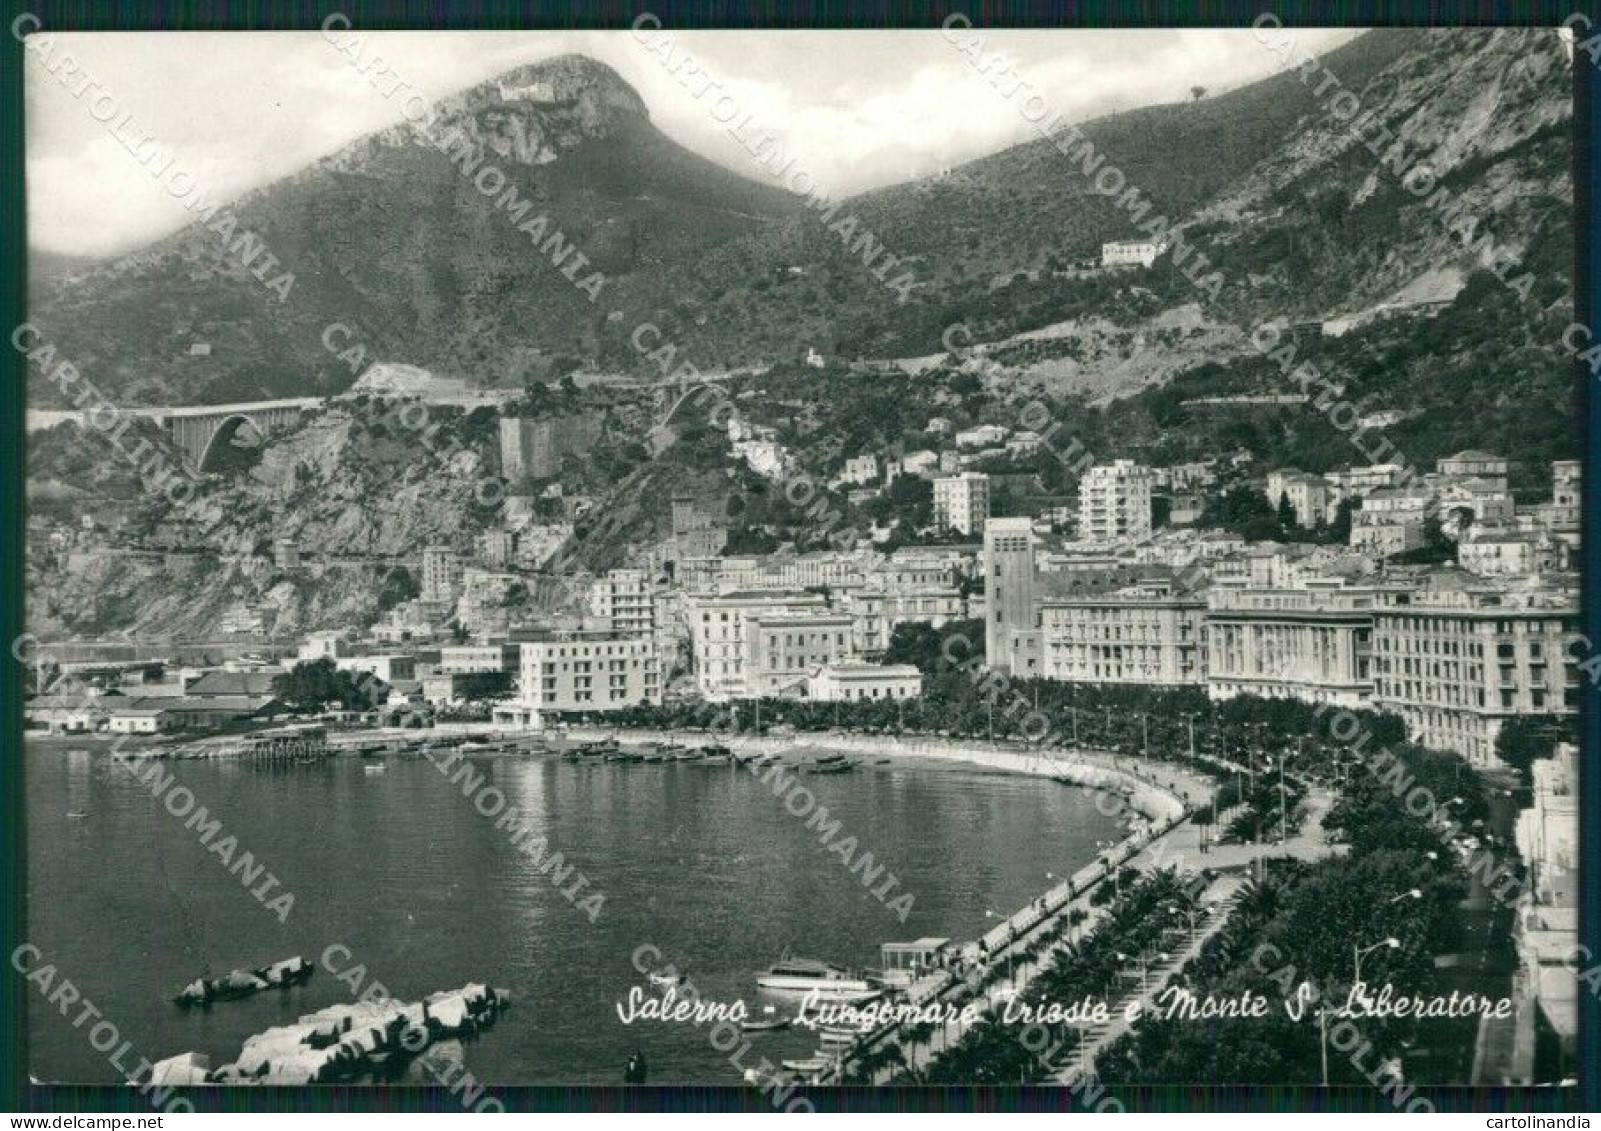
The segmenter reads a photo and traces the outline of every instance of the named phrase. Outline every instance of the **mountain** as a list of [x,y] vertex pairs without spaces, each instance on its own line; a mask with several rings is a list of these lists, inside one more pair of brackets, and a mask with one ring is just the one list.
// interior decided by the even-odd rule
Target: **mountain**
[[[589,354],[625,280],[703,257],[710,248],[778,222],[796,208],[789,194],[748,181],[678,146],[654,128],[638,95],[608,67],[585,57],[565,56],[509,72],[443,101],[429,133],[441,140],[459,131],[466,141],[448,153],[405,124],[365,137],[294,175],[250,194],[211,218],[94,272],[71,287],[38,297],[34,318],[112,395],[135,384],[140,402],[218,402],[334,392],[349,386],[355,374],[322,345],[324,327],[336,321],[352,328],[344,340],[364,343],[367,360],[402,361],[491,383],[520,381]],[[265,277],[287,270],[295,276],[284,301],[244,267],[234,247],[248,230],[282,263]],[[574,285],[598,274],[603,278],[596,301]],[[230,212],[238,221],[233,235],[217,230]],[[540,214],[547,218],[542,236],[526,230]],[[210,346],[204,357],[189,355],[196,342]],[[37,400],[47,402],[50,389],[36,382]],[[516,201],[531,202],[519,218]]]
[[[1111,322],[1148,356],[1152,338],[1179,347],[1172,359],[1145,357],[1132,384],[1096,378],[1111,396],[1163,381],[1228,335],[1140,334],[1143,324],[1196,300],[1192,284],[1161,264],[1138,283],[1144,294],[1069,270],[1109,240],[1135,234],[1129,217],[1048,140],[1027,142],[937,176],[844,199],[827,220],[799,197],[697,157],[659,133],[640,98],[608,66],[572,55],[513,70],[443,102],[434,136],[464,131],[463,166],[493,163],[549,227],[535,240],[447,156],[405,125],[379,132],[235,203],[239,230],[254,231],[295,276],[286,302],[249,275],[216,232],[200,223],[41,297],[36,317],[113,394],[124,388],[139,400],[218,401],[337,391],[354,375],[321,344],[324,326],[343,322],[370,360],[403,361],[486,384],[517,384],[576,368],[641,371],[632,328],[652,320],[702,369],[768,364],[819,348],[832,357],[891,357],[939,351],[943,328],[964,321],[981,342],[1093,317]],[[1355,311],[1405,289],[1432,269],[1465,276],[1472,257],[1329,114],[1313,87],[1290,70],[1220,96],[1111,115],[1083,125],[1083,137],[1224,271],[1229,285],[1202,319],[1210,324]],[[1551,245],[1569,231],[1569,75],[1554,32],[1525,29],[1369,32],[1323,57],[1322,65],[1447,185],[1455,184],[1524,250]],[[914,283],[904,295],[874,276],[842,233],[843,224],[884,246]],[[605,278],[594,302],[540,250],[554,232],[592,261],[576,276]],[[1136,350],[1089,351],[1114,371]]]

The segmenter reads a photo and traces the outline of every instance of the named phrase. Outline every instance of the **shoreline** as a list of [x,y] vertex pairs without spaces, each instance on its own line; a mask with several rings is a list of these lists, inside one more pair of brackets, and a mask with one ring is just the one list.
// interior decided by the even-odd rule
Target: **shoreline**
[[583,725],[560,732],[568,742],[613,739],[620,743],[715,741],[737,752],[785,755],[809,750],[855,754],[914,768],[976,768],[1000,773],[1049,778],[1096,792],[1121,793],[1129,805],[1154,822],[1174,821],[1194,811],[1209,798],[1214,783],[1169,763],[1128,758],[1099,751],[1024,750],[998,743],[918,737],[910,738],[803,732],[790,736],[704,735],[699,732]]

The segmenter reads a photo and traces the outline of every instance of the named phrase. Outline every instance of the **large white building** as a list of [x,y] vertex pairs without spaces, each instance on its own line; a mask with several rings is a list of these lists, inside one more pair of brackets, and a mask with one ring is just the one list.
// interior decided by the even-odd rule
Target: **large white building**
[[1373,682],[1370,661],[1375,595],[1371,589],[1345,587],[1337,578],[1292,588],[1215,587],[1208,593],[1205,652],[1209,696],[1221,699],[1243,694],[1272,698],[1294,698],[1349,707],[1367,706],[1373,695]]
[[825,611],[784,612],[754,617],[746,624],[745,697],[805,697],[809,679],[821,668],[850,661],[856,654],[853,644],[853,623],[850,615]]
[[519,647],[516,643],[492,643],[445,645],[440,648],[440,656],[436,670],[437,674],[448,675],[504,672],[516,672],[519,658]]
[[1040,600],[1042,674],[1047,678],[1096,684],[1131,683],[1158,686],[1199,685],[1205,682],[1203,630],[1206,602],[1199,594],[1176,593],[1169,583],[1146,583],[1106,594],[1075,596],[1047,596]]
[[1507,719],[1520,715],[1576,713],[1581,677],[1569,648],[1578,631],[1577,590],[1541,588],[1518,589],[1480,584],[1454,588],[1432,588],[1377,610],[1374,623],[1375,703],[1403,718],[1414,742],[1455,750],[1481,766],[1493,763],[1496,737]]
[[536,639],[519,641],[518,696],[515,704],[495,708],[495,721],[543,727],[552,712],[572,711],[589,712],[615,711],[643,703],[660,703],[661,689],[654,638],[609,632],[551,631]]
[[1349,545],[1377,557],[1388,557],[1421,547],[1425,544],[1425,523],[1430,511],[1430,497],[1427,492],[1412,488],[1381,488],[1372,491],[1362,498],[1360,509],[1353,514]]
[[934,478],[933,484],[933,512],[936,527],[955,530],[968,536],[982,531],[990,509],[990,483],[987,475],[974,472],[964,472],[957,475]]
[[926,622],[936,627],[963,616],[966,605],[956,587],[938,582],[915,584],[890,584],[875,578],[877,583],[851,593],[848,598],[847,606],[853,618],[856,650],[869,655],[880,653],[886,649],[896,626],[903,623]]
[[1286,499],[1293,510],[1298,526],[1310,528],[1328,520],[1331,494],[1328,483],[1321,476],[1313,475],[1294,469],[1284,469],[1268,474],[1266,492],[1269,504],[1277,508],[1281,499]]
[[692,661],[697,690],[710,701],[754,697],[759,679],[749,665],[751,642],[756,638],[755,623],[762,618],[773,618],[783,614],[825,614],[830,612],[826,599],[819,593],[775,591],[735,591],[726,593],[697,595],[686,598],[685,611],[690,637]]
[[1089,469],[1079,482],[1079,537],[1082,541],[1105,543],[1148,540],[1152,530],[1151,504],[1154,475],[1150,469],[1128,460],[1117,460],[1110,464],[1098,464]]
[[1101,251],[1101,263],[1103,268],[1110,267],[1133,266],[1150,267],[1166,249],[1167,243],[1165,239],[1137,241],[1112,241],[1103,243]]
[[1502,490],[1507,489],[1509,465],[1507,459],[1493,454],[1474,450],[1466,450],[1437,460],[1436,467],[1438,475],[1457,478],[1476,478],[1490,481]]

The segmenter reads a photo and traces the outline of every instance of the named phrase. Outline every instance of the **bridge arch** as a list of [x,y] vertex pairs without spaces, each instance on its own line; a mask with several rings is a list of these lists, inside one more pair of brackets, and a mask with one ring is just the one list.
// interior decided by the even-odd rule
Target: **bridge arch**
[[[218,419],[210,436],[204,443],[197,467],[202,473],[216,470],[222,453],[229,447],[259,447],[262,442],[262,428],[249,414],[236,412]],[[237,442],[242,427],[251,441],[245,443]]]

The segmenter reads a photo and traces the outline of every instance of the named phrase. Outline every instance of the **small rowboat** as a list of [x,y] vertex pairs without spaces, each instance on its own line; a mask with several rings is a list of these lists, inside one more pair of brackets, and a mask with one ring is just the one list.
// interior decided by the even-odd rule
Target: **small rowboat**
[[793,1018],[787,1017],[776,1017],[767,1019],[748,1019],[740,1023],[740,1028],[747,1032],[766,1032],[782,1030],[788,1028],[793,1022]]
[[651,973],[647,976],[651,984],[661,987],[668,988],[682,985],[685,981],[685,976],[680,974]]

